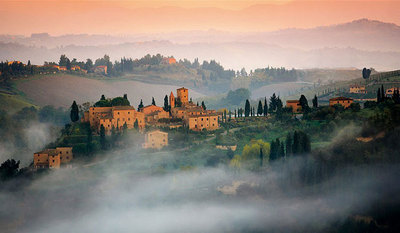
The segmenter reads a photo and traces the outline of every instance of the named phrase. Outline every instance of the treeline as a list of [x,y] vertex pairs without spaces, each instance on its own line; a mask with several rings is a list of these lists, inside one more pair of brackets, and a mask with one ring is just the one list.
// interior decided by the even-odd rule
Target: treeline
[[267,80],[271,82],[291,82],[296,81],[303,77],[304,76],[303,72],[293,69],[289,70],[283,67],[277,68],[267,66],[269,67],[265,68],[255,69],[254,72],[250,72],[250,77],[254,78],[255,84],[264,80]]
[[11,78],[18,77],[28,76],[37,74],[58,72],[56,71],[59,71],[55,68],[47,66],[41,66],[31,65],[31,64],[30,60],[26,65],[21,62],[0,62],[0,83],[2,82],[7,84],[7,83]]

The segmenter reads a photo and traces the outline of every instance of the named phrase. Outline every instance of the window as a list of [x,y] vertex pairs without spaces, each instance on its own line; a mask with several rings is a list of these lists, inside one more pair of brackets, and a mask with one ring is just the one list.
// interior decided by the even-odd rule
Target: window
[[67,159],[69,159],[68,155],[66,158]]
[[120,114],[118,111],[118,116]]
[[130,121],[130,118],[128,118],[128,121]]
[[67,150],[66,154],[70,153],[68,152]]
[[127,113],[130,114],[130,112]]
[[53,163],[55,163],[55,160],[53,158]]
[[62,151],[60,151],[60,154],[62,154]]

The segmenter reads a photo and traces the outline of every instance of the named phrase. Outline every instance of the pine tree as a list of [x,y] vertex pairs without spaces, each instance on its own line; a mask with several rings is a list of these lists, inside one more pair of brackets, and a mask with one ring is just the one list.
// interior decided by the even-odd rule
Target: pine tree
[[76,103],[76,101],[73,101],[73,103],[71,107],[70,118],[72,122],[75,122],[79,120],[79,109]]
[[309,107],[307,98],[303,95],[302,94],[299,100],[300,104],[302,108],[302,111],[306,113],[309,112]]
[[169,96],[165,95],[164,100],[164,108],[163,106],[164,111],[168,111],[167,112],[169,111],[169,107],[168,100],[169,102],[168,97]]
[[268,114],[268,106],[266,96],[264,102],[264,107],[263,112],[264,116],[267,116]]
[[276,95],[274,92],[273,94],[270,98],[269,110],[271,114],[272,113],[277,109],[275,108],[277,107],[276,105],[277,103],[276,102],[277,100]]
[[152,105],[156,105],[154,97],[152,97]]
[[257,115],[260,116],[263,114],[263,109],[261,100],[259,100],[257,112]]

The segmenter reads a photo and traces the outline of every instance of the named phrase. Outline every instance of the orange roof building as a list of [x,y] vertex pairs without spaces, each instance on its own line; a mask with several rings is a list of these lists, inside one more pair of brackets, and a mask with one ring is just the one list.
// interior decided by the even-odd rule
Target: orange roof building
[[298,100],[287,100],[286,103],[286,107],[288,108],[292,108],[292,112],[294,113],[298,113],[302,111],[301,104],[300,106],[300,101]]
[[337,97],[335,98],[329,99],[329,105],[332,106],[339,104],[343,106],[345,108],[351,107],[349,106],[355,101],[351,98],[343,97]]

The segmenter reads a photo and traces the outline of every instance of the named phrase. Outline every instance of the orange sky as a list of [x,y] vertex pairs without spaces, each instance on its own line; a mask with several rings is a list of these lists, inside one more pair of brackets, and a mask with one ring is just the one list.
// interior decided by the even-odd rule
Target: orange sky
[[28,35],[39,32],[47,32],[54,35],[83,33],[94,34],[121,34],[154,33],[189,30],[206,30],[213,29],[236,32],[251,31],[267,31],[293,27],[308,28],[323,25],[342,23],[361,18],[373,19],[400,24],[400,15],[398,11],[400,7],[400,1],[330,1],[326,0],[304,1],[297,0],[293,1],[260,1],[192,0],[168,1],[140,1],[128,0],[122,1],[116,0],[100,1],[88,0],[82,1],[62,0],[44,1],[34,0],[26,1],[14,0],[12,1],[2,1],[0,9],[0,34],[21,34]]

